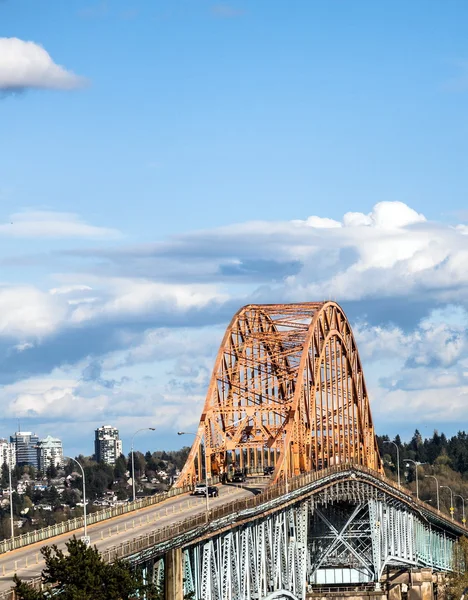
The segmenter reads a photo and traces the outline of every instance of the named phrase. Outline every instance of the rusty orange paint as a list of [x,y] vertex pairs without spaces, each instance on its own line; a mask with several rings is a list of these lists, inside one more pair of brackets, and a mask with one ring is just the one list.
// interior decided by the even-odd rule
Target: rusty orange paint
[[351,327],[341,307],[333,301],[307,303],[245,306],[236,313],[226,331],[217,355],[195,441],[176,487],[235,470],[245,468],[250,472],[262,471],[267,466],[274,467],[272,482],[296,475],[343,463],[359,464],[384,473],[375,437],[368,396],[361,363]]

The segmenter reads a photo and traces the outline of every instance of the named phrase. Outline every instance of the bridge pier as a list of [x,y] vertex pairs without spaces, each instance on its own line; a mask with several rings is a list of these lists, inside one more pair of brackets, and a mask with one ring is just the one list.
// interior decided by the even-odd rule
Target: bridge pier
[[432,570],[429,568],[424,568],[417,571],[412,571],[410,577],[410,585],[408,591],[408,600],[433,600],[433,579]]
[[426,600],[434,600],[434,583],[436,583],[438,588],[438,600],[444,597],[443,593],[441,594],[443,587],[439,582],[439,578],[443,581],[441,576],[432,573],[432,569],[428,568],[423,568],[418,570],[402,571],[397,573],[389,574],[387,577],[388,593],[387,594],[388,600]]
[[167,552],[164,557],[165,573],[164,582],[165,594],[165,598],[172,600],[183,600],[184,595],[183,586],[183,557],[181,548],[175,548]]

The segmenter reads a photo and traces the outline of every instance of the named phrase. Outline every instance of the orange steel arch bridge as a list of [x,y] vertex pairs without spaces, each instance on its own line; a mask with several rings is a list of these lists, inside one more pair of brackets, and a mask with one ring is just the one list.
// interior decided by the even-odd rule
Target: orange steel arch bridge
[[272,483],[294,476],[346,463],[360,465],[382,473],[383,469],[376,441],[361,362],[351,327],[341,307],[334,301],[289,304],[246,305],[236,313],[226,331],[217,355],[195,441],[181,475],[176,483],[179,487],[216,476],[222,478],[237,470],[253,473],[268,467],[273,471]]

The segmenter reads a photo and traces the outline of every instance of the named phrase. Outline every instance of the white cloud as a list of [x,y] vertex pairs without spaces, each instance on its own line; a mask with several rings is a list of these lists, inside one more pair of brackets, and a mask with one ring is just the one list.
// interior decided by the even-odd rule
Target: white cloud
[[343,220],[343,226],[350,227],[371,226],[384,229],[395,229],[405,227],[411,224],[425,222],[426,218],[402,202],[394,201],[384,201],[376,204],[371,212],[366,215],[358,212],[349,212],[344,215]]
[[[216,286],[212,285],[190,284],[170,284],[150,281],[145,279],[126,278],[99,278],[93,283],[104,291],[101,301],[83,302],[73,311],[70,318],[73,323],[80,323],[100,318],[105,319],[114,318],[124,315],[137,317],[153,313],[182,314],[192,309],[202,309],[212,302],[222,303],[228,299],[227,295],[220,292]],[[88,276],[87,281],[94,279]]]
[[85,80],[55,63],[45,49],[41,46],[31,41],[26,41],[16,38],[0,38],[0,90],[13,91],[19,91],[31,88],[54,89],[72,89],[84,85]]
[[11,215],[8,222],[0,224],[0,236],[19,238],[43,238],[66,239],[75,238],[99,240],[111,239],[117,239],[121,237],[120,232],[114,229],[95,226],[86,223],[77,214],[48,211],[25,211],[17,213]]
[[361,322],[354,328],[371,395],[373,411],[378,422],[424,422],[432,425],[463,420],[468,396],[468,312],[453,305],[434,310],[407,332],[395,326],[374,326]]
[[[86,411],[129,428],[145,415],[167,425],[196,422],[222,330],[237,307],[253,301],[264,302],[334,299],[353,309],[352,319],[372,394],[372,403],[380,423],[398,420],[405,405],[405,415],[416,420],[425,401],[429,420],[460,418],[468,383],[468,293],[468,239],[465,225],[453,226],[427,221],[423,215],[399,202],[380,202],[368,213],[348,212],[339,220],[316,216],[288,222],[251,222],[179,236],[150,245],[85,251],[87,270],[75,271],[80,252],[73,254],[72,268],[57,274],[49,292],[30,286],[0,287],[0,336],[12,338],[10,353],[22,361],[20,373],[27,373],[27,357],[46,348],[45,355],[54,357],[44,365],[71,363],[71,369],[84,369],[83,362],[98,362],[99,378],[85,383],[76,372],[72,383],[50,379],[47,390],[30,385],[10,396],[11,414],[36,414],[36,419],[54,418],[64,423],[75,409],[84,421]],[[24,235],[53,236],[66,230],[69,238],[108,239],[118,232],[86,224],[75,215],[45,212],[16,214],[11,223],[0,226],[0,235],[16,223]],[[138,375],[127,391],[107,378],[109,372],[120,378]],[[441,411],[438,403],[442,397],[451,410]],[[152,382],[145,388],[144,375],[152,376]],[[411,313],[411,302],[422,304]],[[197,328],[197,322],[213,326],[209,328]],[[60,340],[54,348],[54,333]]]
[[47,293],[43,292],[32,286],[12,286],[0,288],[0,336],[13,337],[21,342],[20,347],[16,346],[19,351],[25,351],[28,347],[27,342],[33,339],[39,339],[56,331],[58,327],[62,325],[67,315],[67,307],[65,303]]

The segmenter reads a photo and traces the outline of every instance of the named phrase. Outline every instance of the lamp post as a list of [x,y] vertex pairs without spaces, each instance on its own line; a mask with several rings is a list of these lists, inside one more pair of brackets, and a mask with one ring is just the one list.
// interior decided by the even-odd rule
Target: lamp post
[[454,493],[454,497],[457,497],[461,499],[462,501],[462,521],[463,525],[464,525],[466,521],[465,516],[465,502],[464,498],[461,495],[455,494]]
[[440,511],[439,492],[439,485],[437,477],[436,477],[433,475],[425,475],[425,478],[433,478],[436,482],[436,488],[437,506],[437,510]]
[[382,443],[386,444],[390,444],[394,445],[396,449],[397,463],[397,473],[398,483],[398,487],[401,488],[400,473],[400,467],[399,450],[398,446],[395,442],[391,441],[385,441]]
[[[410,462],[414,464],[415,473],[416,487],[416,492],[417,498],[419,501],[419,492],[418,473],[418,466],[426,463],[420,463],[411,459],[406,459],[405,458],[406,462]],[[405,465],[408,466],[410,465]]]
[[85,543],[89,546],[89,540],[87,534],[87,522],[86,499],[86,492],[85,479],[85,475],[83,467],[79,461],[71,457],[66,456],[62,457],[73,461],[79,466],[82,474],[82,480],[83,486],[82,484],[83,494],[83,506],[84,528],[84,533]]
[[10,514],[11,536],[11,550],[15,549],[14,548],[14,522],[13,503],[13,499],[12,476],[12,453],[10,448],[8,448],[9,460],[8,468],[9,470],[9,483],[10,505]]
[[151,427],[145,427],[147,428],[142,428],[136,431],[133,435],[131,439],[131,454],[132,462],[131,460],[132,472],[132,484],[133,502],[135,502],[136,498],[135,474],[134,457],[134,439],[136,435],[137,434],[142,431],[155,431],[155,428]]
[[[208,478],[208,465],[207,461],[206,442],[204,446],[205,470],[206,478],[205,488],[206,506],[206,519],[208,522],[209,502]],[[180,436],[183,435],[192,435],[196,436],[199,434],[192,432],[190,432],[180,431],[176,433]],[[201,473],[201,468],[200,471]]]
[[450,510],[452,522],[454,520],[454,516],[453,497],[453,493],[452,489],[448,486],[440,486],[441,489],[447,489],[450,491],[451,499],[451,503]]

